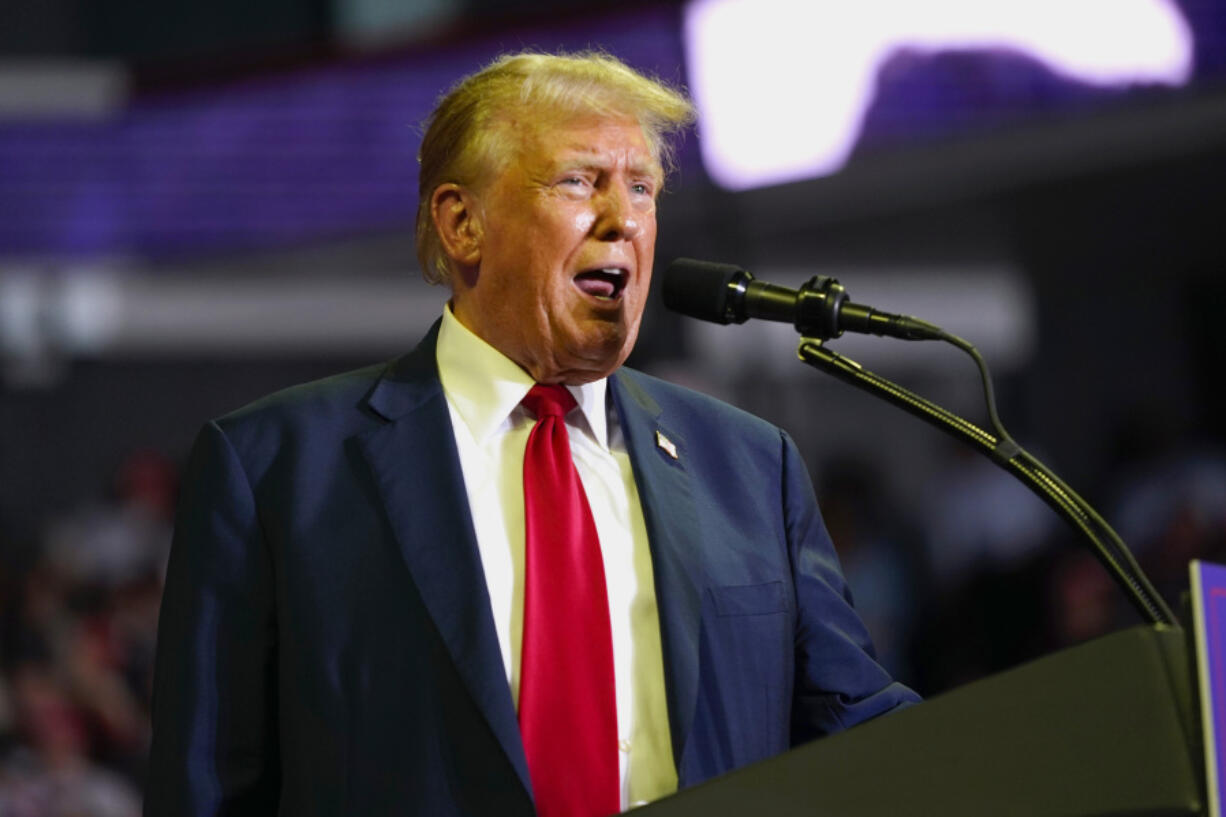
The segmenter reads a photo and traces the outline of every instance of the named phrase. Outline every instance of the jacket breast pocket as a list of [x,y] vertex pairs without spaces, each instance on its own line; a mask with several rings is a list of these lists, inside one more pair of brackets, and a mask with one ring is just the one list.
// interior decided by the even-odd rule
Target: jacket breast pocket
[[758,760],[787,748],[790,725],[790,709],[793,680],[793,618],[789,612],[785,582],[775,581],[761,584],[707,588],[707,601],[701,637],[700,690],[695,729],[715,752],[723,768],[730,768]]

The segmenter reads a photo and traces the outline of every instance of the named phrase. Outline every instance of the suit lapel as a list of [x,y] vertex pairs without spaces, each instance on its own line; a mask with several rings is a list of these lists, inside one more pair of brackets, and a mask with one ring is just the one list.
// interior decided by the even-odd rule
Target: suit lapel
[[659,407],[632,373],[623,370],[610,377],[609,382],[634,473],[649,537],[662,639],[670,731],[675,763],[680,769],[694,716],[698,682],[701,601],[706,578],[694,537],[698,527],[687,466],[686,441],[675,427],[670,428]]
[[400,360],[376,386],[367,400],[370,407],[390,422],[362,436],[362,448],[377,481],[400,552],[468,690],[510,760],[526,790],[531,791],[526,760],[503,664],[444,393],[438,378],[435,351],[438,323],[414,351]]

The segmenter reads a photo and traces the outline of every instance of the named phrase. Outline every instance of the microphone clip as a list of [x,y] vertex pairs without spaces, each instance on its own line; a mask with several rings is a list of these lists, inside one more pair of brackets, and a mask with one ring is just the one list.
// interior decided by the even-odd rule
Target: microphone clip
[[794,326],[803,337],[827,340],[841,336],[844,332],[840,326],[840,311],[848,296],[845,289],[838,280],[830,276],[815,275],[799,288],[796,308]]

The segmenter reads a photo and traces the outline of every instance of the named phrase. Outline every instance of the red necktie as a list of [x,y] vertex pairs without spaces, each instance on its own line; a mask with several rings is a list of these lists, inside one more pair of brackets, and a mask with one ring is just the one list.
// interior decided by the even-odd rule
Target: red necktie
[[524,459],[525,531],[525,590],[518,717],[529,767],[537,812],[540,817],[599,817],[620,811],[619,777],[613,655],[604,570],[596,528],[578,472],[573,464],[564,416],[577,403],[566,388],[559,385],[535,385],[521,403],[538,418],[529,436]]

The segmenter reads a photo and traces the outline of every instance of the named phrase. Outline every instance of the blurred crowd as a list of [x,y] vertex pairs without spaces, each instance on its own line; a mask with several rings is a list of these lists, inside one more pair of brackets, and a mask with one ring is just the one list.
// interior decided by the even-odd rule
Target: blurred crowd
[[0,814],[4,817],[133,817],[139,814],[143,769],[149,741],[149,701],[157,619],[176,492],[176,468],[171,460],[155,452],[137,452],[128,457],[119,469],[110,492],[44,527],[31,548],[7,539],[0,529],[0,641],[3,675],[0,679]]
[[[158,610],[178,481],[173,460],[155,452],[136,452],[120,466],[109,494],[68,513],[42,529],[32,547],[21,548],[0,530],[0,657],[0,815],[4,817],[127,817],[139,814],[142,773],[149,740],[149,699]],[[945,461],[936,465],[917,514],[889,494],[879,466],[855,456],[827,456],[815,470],[819,499],[860,610],[874,637],[882,662],[897,676],[928,696],[1056,649],[1140,621],[1127,602],[1089,552],[1050,510],[990,462],[951,444]],[[1118,438],[1106,476],[1089,496],[1133,547],[1148,573],[1178,612],[1191,557],[1226,562],[1226,454],[1206,444],[1182,448],[1135,433]]]
[[[859,458],[828,458],[818,469],[819,500],[858,606],[872,633],[884,666],[928,696],[1143,620],[1082,537],[1010,475],[970,449],[950,442],[944,461],[933,469],[918,513],[909,514],[882,489],[887,483],[878,466]],[[1189,562],[1194,559],[1226,563],[1226,451],[1207,441],[1178,443],[1158,424],[1129,420],[1110,441],[1102,473],[1083,494],[1123,538],[1165,600],[1185,623],[1190,623]]]

